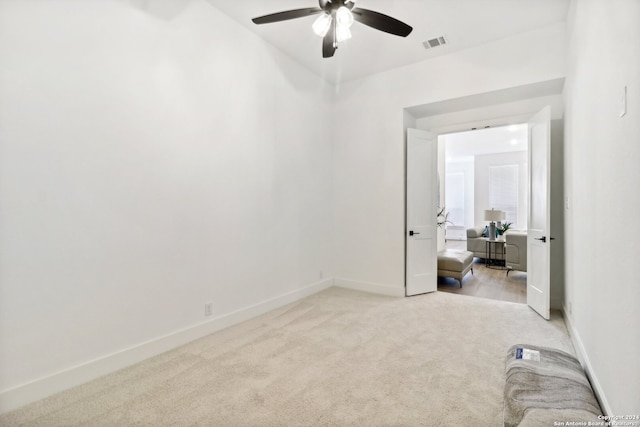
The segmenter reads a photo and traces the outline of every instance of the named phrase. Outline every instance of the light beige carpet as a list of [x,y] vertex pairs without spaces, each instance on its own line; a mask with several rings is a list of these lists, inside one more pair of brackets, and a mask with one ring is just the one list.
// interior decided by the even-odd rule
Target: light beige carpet
[[574,354],[564,323],[558,312],[548,323],[525,305],[442,293],[436,293],[408,298],[387,297],[333,288],[118,372],[0,416],[0,425],[57,426],[148,426],[344,426],[502,426],[504,371],[504,353],[514,343],[527,343],[558,348]]

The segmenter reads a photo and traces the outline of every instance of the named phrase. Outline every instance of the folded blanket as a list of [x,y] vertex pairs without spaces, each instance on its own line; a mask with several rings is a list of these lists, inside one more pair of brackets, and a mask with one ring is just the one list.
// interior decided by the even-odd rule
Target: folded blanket
[[529,345],[515,345],[509,349],[506,359],[506,380],[504,392],[504,425],[508,427],[515,426],[525,426],[552,425],[556,423],[599,421],[598,416],[602,413],[588,380],[579,362],[574,356],[559,350]]

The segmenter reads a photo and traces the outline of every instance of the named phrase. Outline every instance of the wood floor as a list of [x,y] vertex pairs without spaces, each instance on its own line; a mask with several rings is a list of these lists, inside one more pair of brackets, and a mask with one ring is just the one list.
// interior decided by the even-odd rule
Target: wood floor
[[[526,303],[526,285],[527,273],[516,271],[511,271],[507,277],[506,270],[491,269],[486,267],[483,260],[474,257],[473,270],[474,274],[468,273],[463,279],[461,288],[458,280],[450,278],[438,277],[438,291],[460,294],[484,298],[520,303]],[[466,241],[447,240],[446,249],[466,250]]]

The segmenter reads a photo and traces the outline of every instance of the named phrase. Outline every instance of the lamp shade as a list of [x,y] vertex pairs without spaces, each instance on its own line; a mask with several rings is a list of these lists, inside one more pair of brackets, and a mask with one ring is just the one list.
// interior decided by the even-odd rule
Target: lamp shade
[[485,221],[501,221],[505,220],[506,216],[506,212],[498,210],[490,209],[492,210],[485,210],[484,213],[484,217]]

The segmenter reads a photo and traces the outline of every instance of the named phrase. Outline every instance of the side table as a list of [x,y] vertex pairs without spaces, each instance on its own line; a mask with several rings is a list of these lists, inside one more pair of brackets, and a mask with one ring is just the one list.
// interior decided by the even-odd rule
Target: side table
[[494,240],[485,240],[485,264],[487,268],[505,269],[505,240],[503,236],[501,236]]

